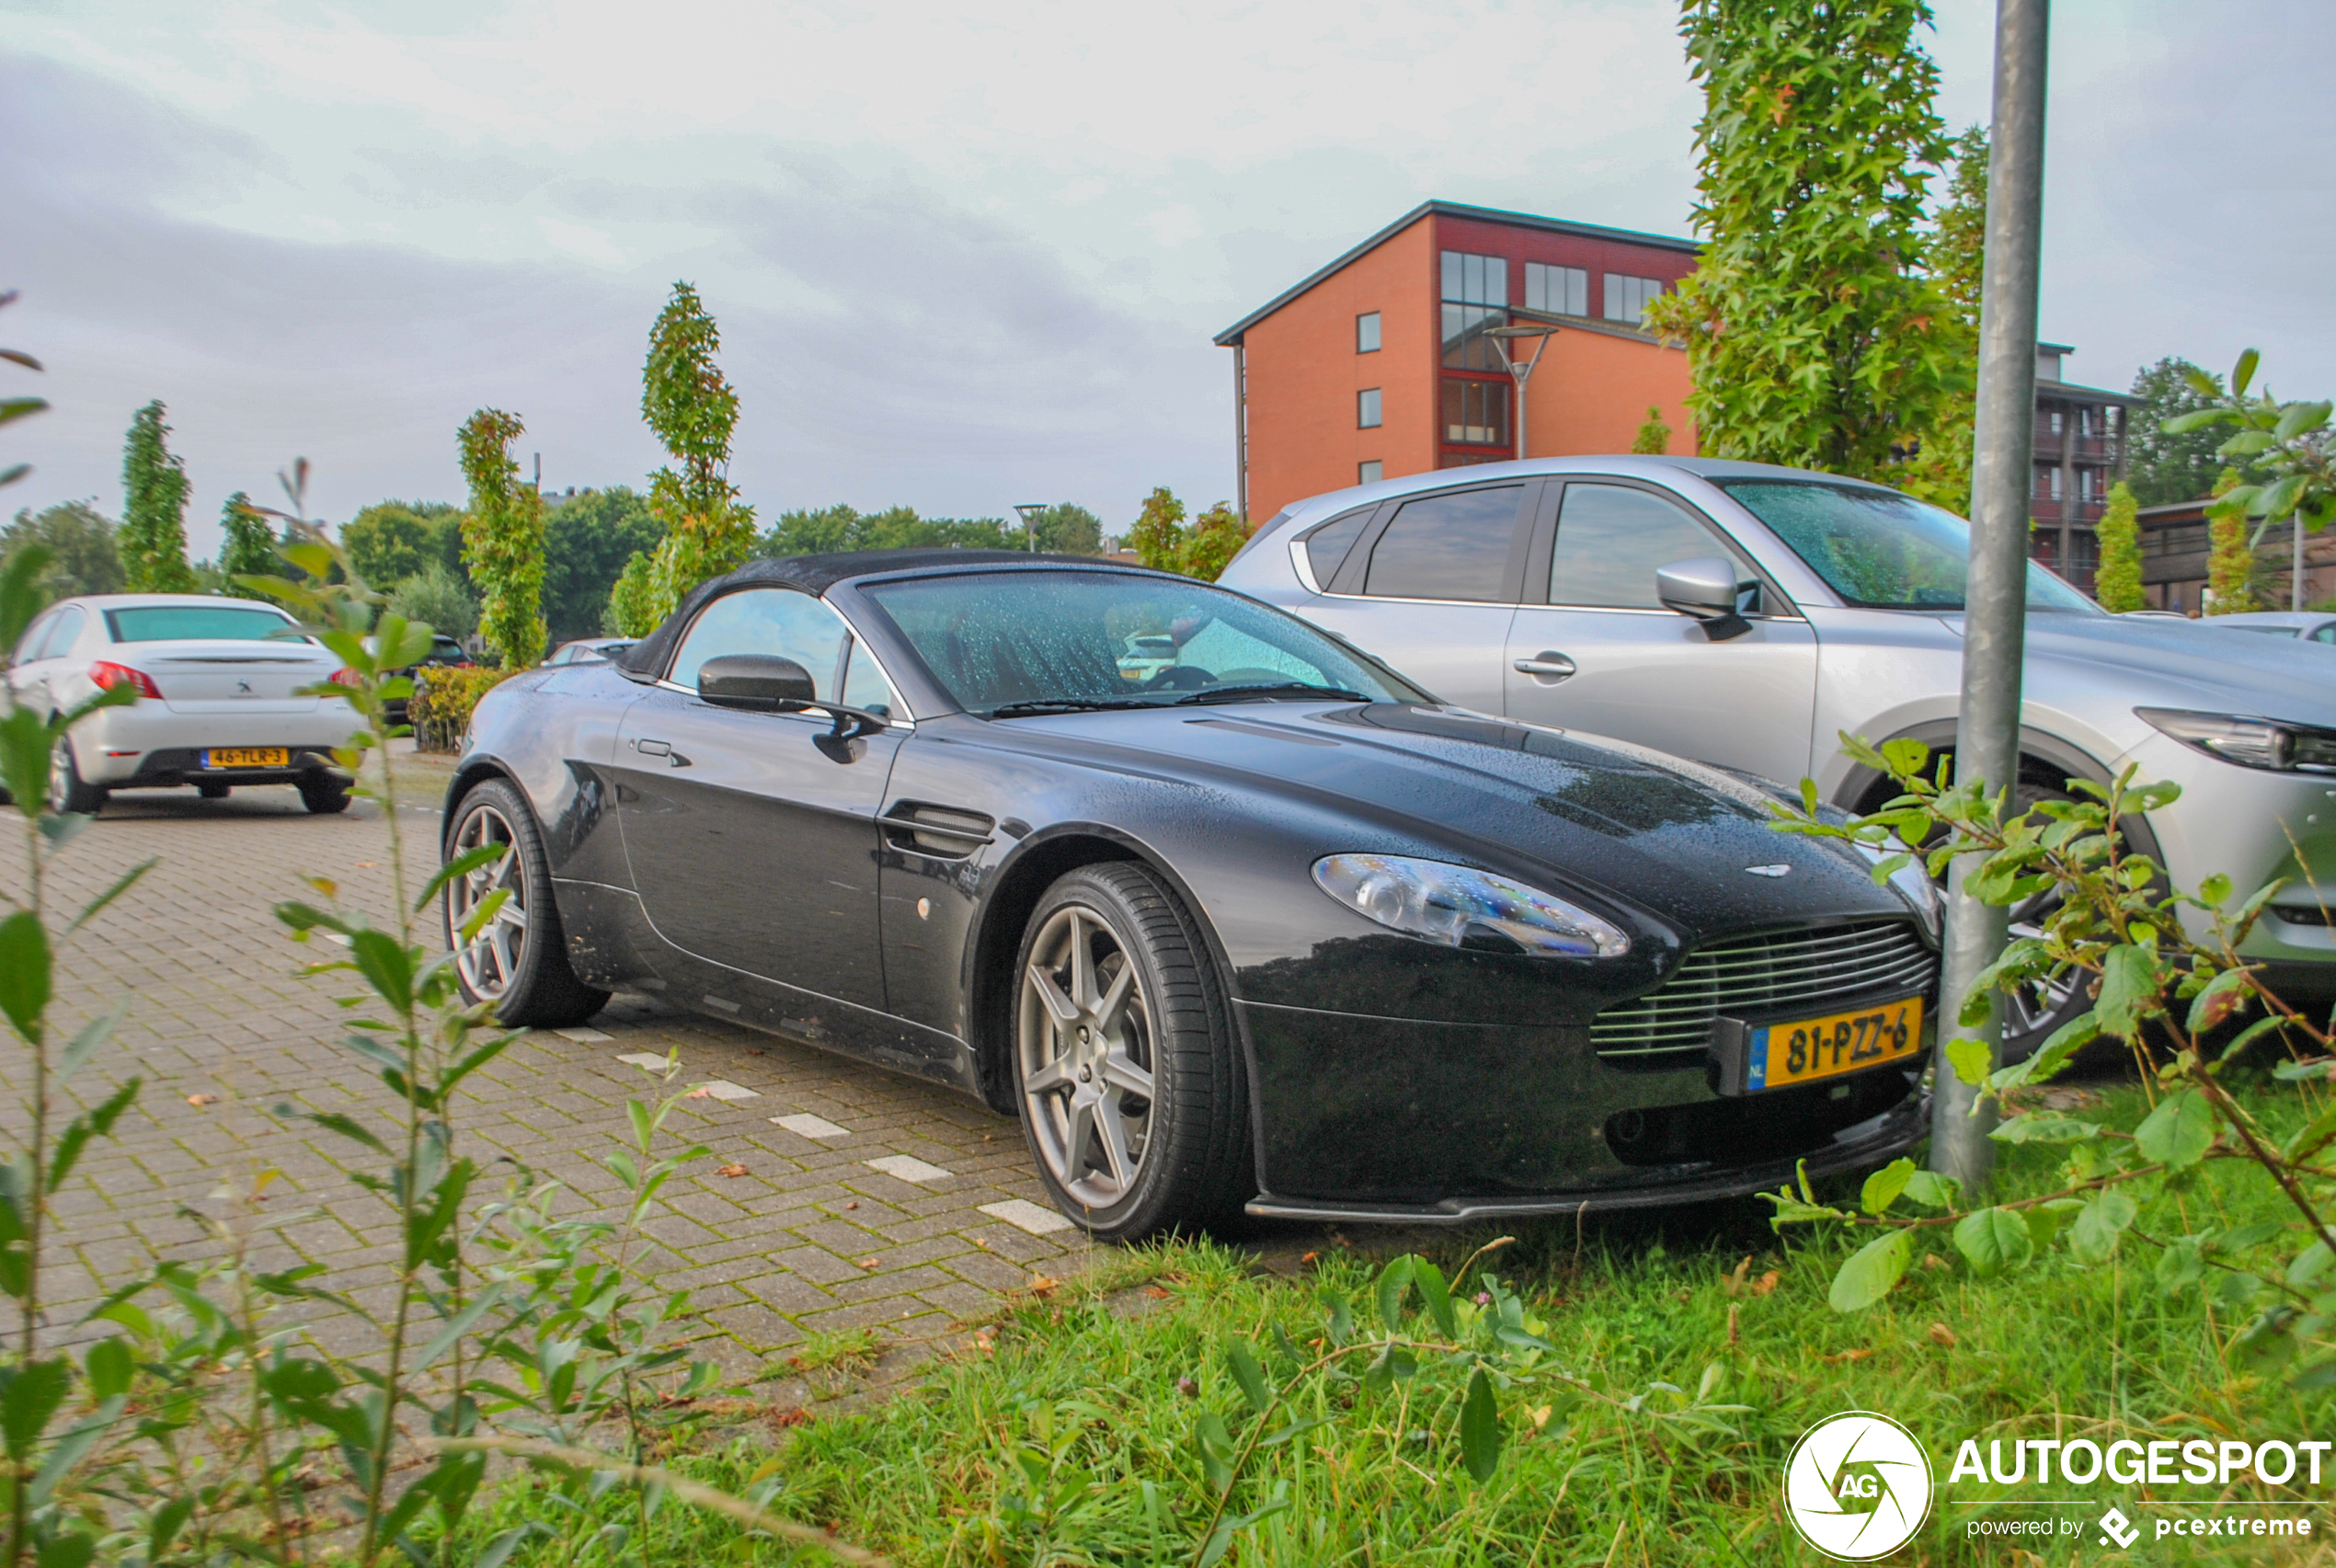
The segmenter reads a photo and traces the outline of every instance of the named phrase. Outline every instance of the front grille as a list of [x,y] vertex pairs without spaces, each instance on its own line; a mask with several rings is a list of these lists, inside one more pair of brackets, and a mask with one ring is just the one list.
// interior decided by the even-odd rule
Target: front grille
[[1849,998],[1885,991],[1903,995],[1928,990],[1935,983],[1939,959],[1908,921],[1884,921],[1826,929],[1781,932],[1714,943],[1691,954],[1669,980],[1652,993],[1600,1012],[1591,1024],[1592,1043],[1601,1059],[1630,1059],[1704,1050],[1714,1018],[1758,1016],[1790,1010],[1823,1011]]

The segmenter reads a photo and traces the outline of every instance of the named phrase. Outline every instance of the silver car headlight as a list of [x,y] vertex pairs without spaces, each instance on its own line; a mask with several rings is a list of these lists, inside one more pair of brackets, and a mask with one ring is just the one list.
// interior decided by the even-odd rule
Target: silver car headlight
[[1854,840],[1856,849],[1875,867],[1894,854],[1913,854],[1911,861],[1890,875],[1887,882],[1916,914],[1924,930],[1935,943],[1942,939],[1944,897],[1921,856],[1909,849],[1895,834],[1876,844]]
[[1340,853],[1323,858],[1311,868],[1315,881],[1330,897],[1373,921],[1411,936],[1449,946],[1582,957],[1620,957],[1630,952],[1630,937],[1608,921],[1562,898],[1497,876],[1457,864],[1408,857],[1364,853]]
[[2269,771],[2336,773],[2336,731],[2259,717],[2152,708],[2135,708],[2135,713],[2154,727],[2197,750],[2240,766]]

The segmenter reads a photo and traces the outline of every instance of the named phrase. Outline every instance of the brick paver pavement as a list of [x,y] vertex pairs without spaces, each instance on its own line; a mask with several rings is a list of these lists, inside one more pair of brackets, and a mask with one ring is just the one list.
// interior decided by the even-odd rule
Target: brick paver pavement
[[[125,991],[134,1000],[124,1025],[67,1089],[70,1097],[90,1104],[132,1073],[146,1082],[116,1141],[97,1144],[54,1207],[60,1221],[47,1293],[59,1328],[158,1255],[194,1256],[213,1244],[183,1207],[213,1207],[220,1185],[269,1166],[282,1173],[268,1210],[301,1216],[270,1230],[258,1262],[279,1267],[298,1255],[332,1268],[331,1285],[362,1294],[388,1279],[392,1226],[382,1201],[350,1185],[338,1166],[352,1147],[316,1127],[269,1114],[288,1098],[311,1110],[382,1114],[392,1101],[372,1072],[337,1043],[349,1016],[333,1000],[357,988],[349,975],[300,978],[294,971],[333,949],[294,944],[269,911],[278,899],[316,897],[303,876],[333,878],[344,900],[387,917],[386,822],[368,801],[339,817],[307,817],[291,788],[252,788],[214,803],[180,791],[119,795],[53,865],[52,907],[74,910],[141,859],[160,857],[145,878],[71,941],[53,1015],[72,1029]],[[728,1080],[755,1097],[684,1101],[668,1127],[714,1150],[673,1181],[652,1230],[660,1283],[692,1290],[709,1349],[737,1376],[812,1333],[865,1325],[925,1341],[1040,1271],[1076,1267],[1086,1244],[1075,1230],[1037,1237],[980,1211],[984,1205],[1044,1202],[1018,1128],[968,1097],[794,1044],[622,995],[589,1030],[528,1036],[467,1085],[459,1117],[463,1148],[484,1164],[507,1155],[593,1199],[619,1189],[599,1159],[624,1137],[625,1100],[659,1093],[659,1083],[620,1056],[680,1049],[683,1081]],[[435,799],[400,810],[414,882],[435,864]],[[810,1138],[773,1124],[807,1114],[845,1129],[843,1138]],[[20,1108],[26,1067],[20,1052],[2,1052],[0,1070]],[[901,1155],[947,1174],[896,1163],[917,1182],[870,1166]],[[0,862],[0,887],[21,890],[21,860]],[[499,1190],[492,1165],[475,1192]]]

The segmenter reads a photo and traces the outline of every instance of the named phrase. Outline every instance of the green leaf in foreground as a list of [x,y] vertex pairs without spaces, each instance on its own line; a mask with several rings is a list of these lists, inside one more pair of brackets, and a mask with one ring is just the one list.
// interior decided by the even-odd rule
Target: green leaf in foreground
[[1497,1469],[1503,1436],[1496,1403],[1485,1371],[1480,1367],[1472,1372],[1460,1415],[1460,1436],[1463,1460],[1471,1476],[1481,1483],[1490,1481]]
[[1953,1227],[1953,1242],[1978,1278],[1990,1279],[2024,1265],[2032,1255],[2033,1241],[2028,1222],[2017,1212],[1993,1207],[1967,1215]]
[[2098,1193],[2079,1212],[2070,1232],[2070,1251],[2080,1261],[2092,1264],[2105,1261],[2115,1249],[2119,1237],[2138,1214],[2134,1198],[2113,1188]]
[[1262,1414],[1271,1407],[1272,1396],[1260,1365],[1246,1345],[1237,1339],[1227,1339],[1225,1345],[1225,1356],[1231,1376],[1253,1410]]
[[1836,1312],[1857,1312],[1881,1299],[1903,1276],[1913,1256],[1914,1234],[1911,1230],[1896,1229],[1863,1247],[1844,1262],[1831,1284],[1827,1302]]
[[2183,1088],[2169,1095],[2136,1127],[2136,1145],[2145,1157],[2172,1169],[2183,1169],[2199,1162],[2216,1140],[2216,1117],[2212,1104],[2196,1089]]

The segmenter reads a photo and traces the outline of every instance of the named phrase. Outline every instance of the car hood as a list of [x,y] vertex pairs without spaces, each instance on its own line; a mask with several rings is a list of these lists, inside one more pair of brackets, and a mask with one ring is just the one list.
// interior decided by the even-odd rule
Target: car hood
[[[2138,705],[2182,707],[2336,726],[2336,647],[2195,623],[2069,614],[2031,615],[2025,623],[2025,659],[2032,667],[2045,660],[2091,666],[2126,689]],[[1941,618],[1959,635],[1962,617]]]
[[1170,775],[1245,798],[1279,796],[1321,841],[1310,853],[1348,850],[1425,853],[1503,872],[1558,890],[1587,892],[1653,916],[1685,939],[1820,919],[1907,916],[1908,905],[1872,880],[1865,859],[1840,842],[1774,831],[1771,789],[1746,777],[1614,740],[1420,704],[1261,704],[1057,715],[1007,722],[1032,747],[1093,763]]

